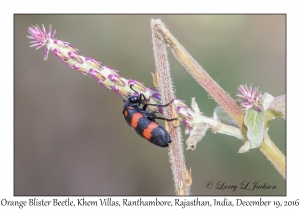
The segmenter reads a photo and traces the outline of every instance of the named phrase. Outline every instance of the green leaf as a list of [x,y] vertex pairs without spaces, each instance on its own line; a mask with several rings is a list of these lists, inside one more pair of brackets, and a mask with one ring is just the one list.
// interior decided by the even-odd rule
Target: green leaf
[[244,143],[244,145],[239,149],[238,153],[243,153],[248,152],[251,148],[250,149],[250,144],[248,140]]
[[274,99],[270,104],[268,107],[267,111],[266,109],[265,120],[265,127],[269,128],[271,123],[274,119],[278,118],[282,118],[285,119],[286,115],[286,108],[285,99],[285,95],[284,95],[274,98]]
[[270,94],[266,92],[265,92],[263,96],[263,106],[264,110],[267,110],[270,105],[273,101],[274,100],[274,96],[273,96]]
[[248,139],[245,143],[240,149],[240,153],[249,151],[251,149],[259,147],[262,143],[264,138],[264,111],[260,112],[257,111],[252,109],[247,109],[245,114],[244,123],[247,127],[247,135]]
[[272,102],[269,107],[269,109],[275,112],[279,115],[285,119],[286,114],[286,110],[285,95],[281,95],[281,96],[276,97]]

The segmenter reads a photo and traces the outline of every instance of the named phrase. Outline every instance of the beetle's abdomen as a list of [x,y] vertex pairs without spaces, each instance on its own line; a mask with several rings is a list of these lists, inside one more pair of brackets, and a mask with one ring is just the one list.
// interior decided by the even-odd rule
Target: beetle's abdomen
[[150,120],[141,113],[137,111],[132,107],[128,105],[127,109],[124,109],[123,112],[125,119],[129,126],[131,126],[134,130],[137,133],[142,137],[154,144],[161,147],[167,147],[170,142],[171,144],[171,140],[168,132],[161,126],[157,123],[153,121]]

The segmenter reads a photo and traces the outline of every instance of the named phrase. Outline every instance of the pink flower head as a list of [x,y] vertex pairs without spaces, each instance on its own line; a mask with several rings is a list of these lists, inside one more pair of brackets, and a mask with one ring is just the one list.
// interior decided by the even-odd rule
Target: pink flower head
[[260,92],[259,93],[258,88],[252,88],[252,86],[249,87],[249,88],[245,85],[240,85],[238,88],[241,94],[237,94],[238,97],[242,98],[242,100],[240,103],[240,104],[244,109],[248,109],[252,108],[257,111],[261,112],[262,110],[262,96]]
[[[54,34],[55,36],[56,31],[54,30],[53,34],[52,31],[52,27],[50,24],[49,29],[47,34],[47,32],[43,24],[41,28],[37,25],[38,26],[33,26],[28,28],[28,32],[29,32],[31,36],[26,36],[34,41],[29,42],[33,44],[29,47],[33,47],[37,46],[36,50],[37,49],[38,49],[46,45],[47,45],[48,45],[49,41],[53,40]],[[50,48],[47,46],[44,55],[44,60],[46,60],[48,56]]]

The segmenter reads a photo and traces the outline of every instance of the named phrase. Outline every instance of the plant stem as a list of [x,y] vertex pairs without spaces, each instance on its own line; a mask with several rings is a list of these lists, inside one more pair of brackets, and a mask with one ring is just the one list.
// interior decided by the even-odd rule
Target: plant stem
[[[158,87],[161,97],[161,101],[164,105],[169,102],[175,98],[172,82],[170,75],[170,69],[167,54],[166,46],[160,33],[156,32],[156,25],[154,20],[151,20],[152,39],[156,70],[158,75]],[[172,140],[169,150],[169,156],[172,169],[173,173],[173,177],[175,189],[177,195],[189,195],[189,186],[186,185],[185,180],[185,169],[186,169],[184,156],[183,151],[182,139],[181,134],[180,127],[175,128],[171,123],[169,123],[170,127],[169,133]],[[169,119],[173,118],[174,114],[174,109],[172,109],[173,104],[172,106],[165,107],[163,112],[165,117]]]
[[260,150],[268,159],[282,176],[285,180],[286,176],[286,170],[285,165],[286,160],[284,155],[282,153],[271,140],[267,132],[265,132],[265,137],[263,142],[261,146],[260,145]]

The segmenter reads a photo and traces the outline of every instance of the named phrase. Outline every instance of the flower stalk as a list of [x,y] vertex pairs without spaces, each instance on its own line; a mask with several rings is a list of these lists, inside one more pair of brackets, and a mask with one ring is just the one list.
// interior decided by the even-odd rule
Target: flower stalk
[[286,159],[282,152],[279,150],[270,138],[267,132],[265,132],[264,141],[262,145],[260,146],[260,150],[268,159],[276,169],[281,175],[285,180],[286,178]]
[[[157,83],[161,97],[161,103],[165,104],[174,99],[175,95],[170,74],[170,70],[167,53],[166,46],[161,35],[157,33],[154,20],[151,20],[152,39],[154,55],[156,71],[156,76],[155,83]],[[169,125],[170,130],[169,133],[172,140],[169,150],[169,157],[173,174],[173,178],[177,196],[178,195],[189,195],[189,187],[185,181],[185,171],[186,167],[185,164],[185,160],[183,152],[182,139],[181,134],[180,127],[174,127],[170,122],[171,126]],[[191,115],[187,111],[186,106],[181,106],[177,108],[177,110],[172,109],[172,106],[169,106],[164,109],[163,114],[168,119],[172,119],[175,114],[172,112],[179,112],[187,117],[191,120]],[[166,121],[167,125],[169,123]]]

